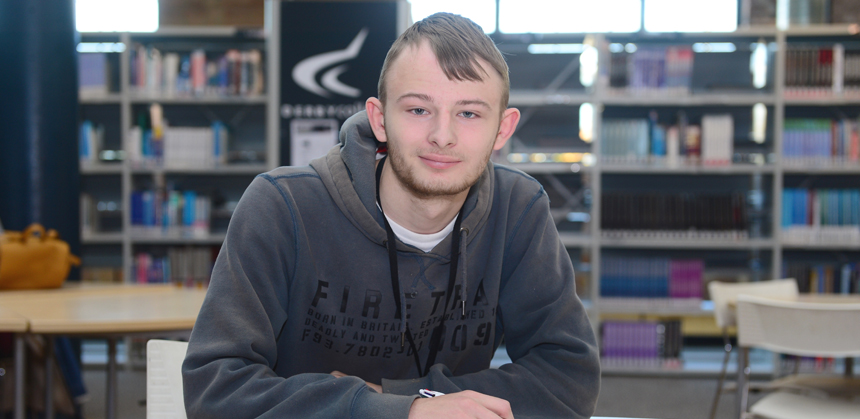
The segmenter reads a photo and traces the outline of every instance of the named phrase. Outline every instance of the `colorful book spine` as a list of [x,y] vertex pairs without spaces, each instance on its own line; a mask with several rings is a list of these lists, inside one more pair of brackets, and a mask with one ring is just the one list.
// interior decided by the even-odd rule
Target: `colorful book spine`
[[171,247],[155,252],[140,252],[136,254],[133,269],[135,283],[173,283],[180,286],[191,287],[204,287],[208,286],[214,261],[217,256],[218,247]]
[[216,52],[197,49],[186,54],[175,52],[163,52],[151,45],[138,45],[130,52],[130,83],[139,93],[189,96],[217,95],[222,96],[254,96],[263,94],[265,86],[262,53],[256,49],[241,51],[233,49],[222,52]]
[[602,323],[600,336],[601,362],[604,366],[615,367],[652,368],[680,367],[680,357],[683,344],[683,338],[680,332],[680,320],[662,322],[646,321],[639,322],[625,321],[607,321]]
[[782,271],[783,277],[796,279],[800,293],[809,293],[860,294],[860,263],[856,262],[840,263],[836,262],[826,263],[801,262],[791,261],[783,264]]
[[[639,258],[617,257],[608,256],[601,259],[600,293],[602,298],[608,297],[664,299],[691,299],[701,301],[703,285],[704,262],[698,259],[688,260],[676,260],[665,258]],[[613,299],[612,303],[624,303]]]
[[138,234],[176,235],[180,237],[205,237],[209,234],[211,223],[211,198],[191,190],[181,191],[171,190],[163,191],[144,190],[131,192],[131,217],[132,227]]

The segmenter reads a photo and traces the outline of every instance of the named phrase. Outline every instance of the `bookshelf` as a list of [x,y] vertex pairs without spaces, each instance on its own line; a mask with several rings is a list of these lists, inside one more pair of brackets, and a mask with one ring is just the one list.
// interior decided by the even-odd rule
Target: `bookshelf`
[[[792,119],[849,120],[856,128],[860,114],[860,94],[848,85],[847,69],[834,70],[826,86],[808,86],[796,83],[789,88],[786,77],[797,77],[785,62],[789,52],[806,47],[837,51],[840,62],[860,51],[860,24],[834,24],[778,29],[774,26],[748,26],[731,33],[492,35],[510,63],[512,82],[511,104],[523,111],[523,121],[505,150],[493,158],[531,174],[544,184],[550,196],[563,244],[568,247],[576,269],[587,277],[576,282],[587,284],[588,290],[577,290],[588,305],[595,331],[602,331],[602,321],[648,319],[653,321],[682,319],[682,331],[698,329],[693,335],[713,335],[717,328],[700,326],[713,315],[707,300],[679,308],[666,301],[632,298],[628,301],[602,295],[604,258],[641,258],[696,259],[704,261],[703,283],[712,280],[763,280],[825,269],[837,271],[860,260],[860,240],[800,240],[787,234],[782,212],[784,188],[860,191],[860,162],[841,149],[844,157],[793,162],[785,149]],[[741,236],[637,229],[607,231],[603,206],[607,195],[647,190],[663,193],[673,189],[687,195],[739,191],[743,194],[745,225]],[[650,120],[652,110],[657,112],[656,123],[665,127],[676,124],[678,112],[685,111],[687,123],[701,126],[704,115],[732,115],[734,124],[728,162],[712,165],[682,158],[674,163],[650,151],[615,157],[601,136],[618,119]],[[647,51],[715,42],[732,44],[738,49],[730,53],[696,53],[683,89],[646,85],[638,89],[618,85],[612,66],[618,62],[619,45],[625,52],[630,44]],[[581,44],[597,48],[597,80],[588,87],[580,82],[579,54],[548,56],[529,55],[527,46],[534,43]],[[767,60],[765,83],[755,88],[749,62],[758,45]],[[678,365],[625,366],[623,362],[608,369],[614,372],[677,373]],[[753,106],[766,109],[765,130],[753,140]],[[593,110],[587,123],[580,122],[582,104],[590,104]],[[568,222],[565,211],[588,213],[577,223]],[[581,141],[579,128],[590,125],[592,141]],[[576,177],[561,184],[546,182],[545,177]],[[849,230],[858,230],[857,222],[837,215]],[[732,75],[727,86],[719,83],[724,74]],[[637,72],[625,66],[626,78]],[[555,194],[550,190],[567,187],[567,191]],[[849,280],[859,282],[856,272]],[[652,131],[643,138],[652,139]]]
[[[82,81],[79,96],[81,125],[90,124],[79,136],[89,139],[87,152],[81,151],[82,197],[82,256],[85,268],[84,281],[136,282],[142,279],[168,281],[178,278],[154,278],[139,266],[145,261],[152,270],[168,259],[185,271],[172,274],[196,278],[185,285],[205,283],[195,271],[205,268],[203,258],[212,258],[223,241],[233,207],[254,176],[278,166],[279,147],[272,109],[278,108],[268,78],[268,62],[274,51],[263,30],[228,27],[163,27],[153,33],[80,33],[80,66],[98,77]],[[143,212],[152,219],[142,223],[138,198],[142,192],[170,199],[172,190],[179,204],[160,215],[154,207]],[[153,104],[158,106],[165,121],[159,151],[153,133]],[[184,214],[195,199],[197,214]],[[213,156],[201,151],[215,149]]]
[[[495,160],[534,175],[546,188],[562,239],[575,266],[577,286],[598,332],[603,319],[681,320],[681,334],[689,333],[689,322],[699,323],[713,314],[706,303],[677,306],[646,301],[601,303],[601,259],[634,258],[703,261],[703,281],[726,279],[744,281],[782,276],[783,261],[802,262],[811,267],[859,260],[860,243],[800,243],[783,238],[782,192],[785,187],[860,189],[860,164],[851,161],[799,164],[785,162],[783,149],[785,121],[811,112],[814,119],[859,118],[860,96],[824,91],[814,95],[786,94],[786,52],[789,45],[842,45],[847,50],[860,49],[857,25],[827,25],[778,30],[774,27],[745,27],[732,33],[650,34],[493,35],[511,66],[512,89],[510,103],[524,113],[517,133]],[[223,240],[230,209],[254,175],[278,166],[277,104],[271,92],[275,81],[265,80],[266,91],[257,95],[181,95],[139,91],[131,77],[131,56],[139,45],[158,45],[165,51],[185,51],[204,43],[217,52],[252,45],[262,51],[264,66],[273,55],[271,42],[260,32],[225,28],[164,28],[153,34],[81,34],[82,41],[123,44],[126,48],[106,59],[111,81],[106,89],[81,92],[81,116],[103,125],[103,145],[115,151],[128,151],[137,116],[157,102],[172,126],[207,126],[200,121],[221,120],[240,125],[234,146],[264,156],[260,162],[231,162],[214,167],[171,167],[102,160],[82,163],[83,191],[93,197],[93,204],[114,202],[117,209],[101,212],[100,228],[83,231],[84,263],[121,271],[121,275],[100,272],[100,277],[135,281],[137,257],[141,252],[168,259],[170,249],[216,248]],[[742,192],[744,199],[745,236],[724,232],[717,234],[679,234],[675,231],[602,229],[604,196],[647,190],[659,192],[678,191],[689,195]],[[728,164],[707,165],[681,158],[673,162],[662,156],[655,158],[650,151],[632,158],[607,155],[601,133],[611,120],[649,120],[656,109],[656,125],[675,126],[679,111],[684,111],[689,124],[701,125],[704,115],[733,115],[732,149]],[[720,53],[694,53],[688,90],[646,86],[635,91],[612,83],[613,50],[631,43],[655,50],[711,42],[731,42],[739,47],[727,60]],[[223,185],[219,205],[213,203],[209,230],[204,234],[191,234],[176,230],[164,233],[138,230],[130,210],[133,191],[151,190],[168,181],[203,191],[210,185]],[[532,43],[577,43],[593,46],[597,52],[597,80],[588,87],[581,82],[580,54],[530,54],[526,47]],[[761,43],[767,48],[767,84],[755,89],[748,73],[752,45]],[[766,128],[759,143],[749,140],[745,132],[752,127],[751,109],[759,103],[766,109]],[[748,86],[714,86],[722,71],[744,74],[745,79],[733,81]],[[676,373],[675,364],[644,369]],[[590,126],[590,141],[581,140],[580,127]],[[613,371],[639,371],[643,368],[619,365]],[[582,104],[591,104],[591,113],[581,111]]]

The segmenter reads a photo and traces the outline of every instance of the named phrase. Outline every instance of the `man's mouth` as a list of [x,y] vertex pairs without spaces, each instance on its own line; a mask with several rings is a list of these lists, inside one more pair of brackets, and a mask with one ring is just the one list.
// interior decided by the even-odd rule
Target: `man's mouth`
[[418,157],[428,166],[435,169],[444,169],[449,168],[455,165],[461,161],[458,158],[451,156],[435,154],[425,154]]

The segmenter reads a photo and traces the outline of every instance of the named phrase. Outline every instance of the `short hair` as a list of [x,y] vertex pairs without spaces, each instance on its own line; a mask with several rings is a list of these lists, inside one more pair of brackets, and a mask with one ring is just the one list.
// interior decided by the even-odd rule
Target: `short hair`
[[483,81],[482,73],[489,76],[479,63],[479,58],[485,61],[499,74],[503,82],[502,101],[502,112],[508,105],[510,90],[509,70],[505,60],[493,41],[486,35],[481,27],[469,19],[461,16],[449,13],[437,13],[415,23],[399,36],[387,53],[378,83],[378,93],[380,101],[384,104],[386,100],[386,80],[390,67],[403,50],[410,46],[419,46],[423,40],[427,40],[442,70],[449,80]]

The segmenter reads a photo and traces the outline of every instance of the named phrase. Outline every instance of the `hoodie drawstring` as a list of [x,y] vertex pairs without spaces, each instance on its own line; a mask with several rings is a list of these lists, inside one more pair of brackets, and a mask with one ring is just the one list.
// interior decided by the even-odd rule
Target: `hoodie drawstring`
[[462,309],[461,314],[465,317],[465,310],[466,300],[468,299],[467,280],[467,268],[468,264],[467,255],[467,237],[470,231],[466,228],[462,228],[459,233],[461,234],[460,243],[460,257],[462,269],[461,279],[462,287],[462,296],[461,305]]
[[[453,229],[451,248],[451,262],[445,303],[441,320],[432,333],[427,361],[422,369],[419,355],[406,321],[405,308],[405,294],[401,293],[398,269],[398,265],[395,236],[382,207],[379,191],[379,185],[382,171],[386,158],[384,157],[378,161],[376,172],[376,194],[377,202],[382,213],[387,236],[387,240],[384,243],[388,249],[391,278],[396,310],[395,317],[401,319],[401,346],[403,346],[404,335],[409,342],[420,376],[426,376],[429,372],[429,368],[434,364],[444,326],[448,305],[451,301],[454,286],[457,280],[459,266],[458,262],[465,249],[465,242],[461,239],[469,230],[460,228],[464,217],[465,203],[461,208]],[[465,316],[465,296],[461,300],[462,312]],[[466,292],[465,284],[465,270],[462,284],[463,296]]]

